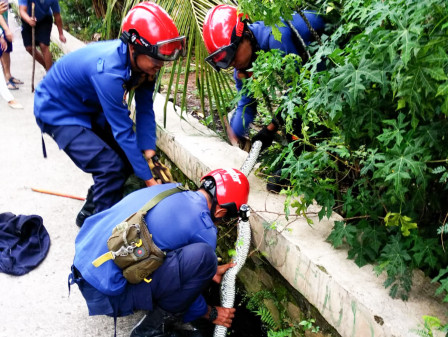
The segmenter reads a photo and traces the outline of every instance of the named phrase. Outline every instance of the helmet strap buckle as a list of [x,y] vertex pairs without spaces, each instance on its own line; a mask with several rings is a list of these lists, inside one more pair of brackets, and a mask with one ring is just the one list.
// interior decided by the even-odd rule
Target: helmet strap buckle
[[131,34],[127,31],[123,31],[120,37],[120,40],[124,43],[126,44],[130,42],[130,40]]

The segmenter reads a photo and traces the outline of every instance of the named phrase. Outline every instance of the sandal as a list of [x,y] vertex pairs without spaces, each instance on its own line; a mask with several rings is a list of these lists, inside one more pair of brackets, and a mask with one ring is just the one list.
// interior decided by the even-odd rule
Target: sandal
[[9,80],[9,82],[12,82],[14,84],[24,84],[24,82],[20,80],[15,78],[16,77],[11,77]]
[[13,82],[9,81],[8,83],[7,81],[7,86],[9,90],[17,90],[19,89]]

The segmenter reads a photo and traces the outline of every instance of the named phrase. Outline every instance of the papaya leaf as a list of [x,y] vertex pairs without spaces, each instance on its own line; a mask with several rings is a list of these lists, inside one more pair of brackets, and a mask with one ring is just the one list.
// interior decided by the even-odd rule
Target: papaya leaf
[[351,247],[348,252],[348,259],[354,259],[355,263],[360,267],[361,267],[375,260],[376,255],[374,250],[366,241],[361,239],[362,240],[353,240]]
[[412,267],[410,264],[411,258],[399,236],[393,236],[388,244],[383,249],[379,260],[380,264],[374,270],[379,274],[386,270],[387,278],[383,285],[387,288],[391,287],[389,292],[390,296],[394,298],[399,297],[406,301],[412,284]]
[[423,267],[421,266],[427,265],[431,268],[435,268],[440,254],[437,252],[440,250],[438,240],[434,238],[432,239],[424,239],[420,237],[416,237],[416,239],[412,251],[414,254],[413,256],[415,260],[418,267]]
[[341,246],[344,242],[353,242],[354,239],[357,232],[356,228],[352,226],[348,225],[343,221],[335,221],[335,225],[332,231],[328,237],[327,236],[327,241],[331,242],[334,247],[337,248]]
[[391,129],[383,129],[383,133],[376,138],[383,143],[386,147],[392,140],[398,145],[400,145],[403,139],[403,136],[406,132],[405,128],[410,122],[404,122],[405,115],[402,113],[400,113],[397,120],[393,119],[394,120],[384,120],[383,123],[391,126]]

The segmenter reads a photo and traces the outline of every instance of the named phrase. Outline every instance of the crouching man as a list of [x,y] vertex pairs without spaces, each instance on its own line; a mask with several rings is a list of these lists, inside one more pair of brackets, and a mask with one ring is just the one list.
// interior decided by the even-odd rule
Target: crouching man
[[[183,324],[202,317],[216,324],[230,328],[235,312],[235,308],[212,307],[207,304],[201,294],[211,280],[220,283],[223,274],[235,264],[229,263],[218,267],[215,252],[217,241],[217,227],[214,225],[225,217],[236,217],[242,204],[248,203],[249,185],[246,176],[236,169],[217,169],[204,176],[201,180],[201,185],[198,191],[181,191],[162,197],[160,193],[176,188],[177,184],[157,185],[134,192],[109,209],[87,218],[76,239],[76,252],[69,280],[71,284],[77,284],[87,303],[90,315],[106,315],[117,317],[132,314],[134,310],[146,310],[148,314],[132,329],[131,337],[145,336],[150,337],[176,336],[176,328]],[[114,228],[139,210],[151,200],[158,200],[143,217],[153,242],[165,255],[163,262],[153,273],[141,282],[134,284],[128,281],[123,275],[123,270],[107,257],[109,253],[107,242]],[[137,249],[131,253],[137,255],[142,252]],[[201,336],[197,331],[192,335]]]

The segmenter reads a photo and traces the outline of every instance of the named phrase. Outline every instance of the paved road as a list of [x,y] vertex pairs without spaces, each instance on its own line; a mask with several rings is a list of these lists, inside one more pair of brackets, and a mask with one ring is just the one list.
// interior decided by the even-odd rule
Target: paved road
[[[0,212],[11,212],[15,214],[36,214],[41,216],[51,239],[51,247],[45,260],[35,269],[26,275],[17,277],[0,273],[0,337],[81,336],[113,336],[114,328],[113,319],[108,317],[89,317],[85,303],[77,287],[72,287],[70,297],[68,293],[67,280],[74,253],[74,242],[78,229],[74,221],[77,213],[82,206],[83,201],[33,192],[31,188],[39,188],[84,197],[88,188],[92,183],[91,177],[78,169],[63,152],[59,151],[53,140],[45,135],[48,158],[44,159],[42,154],[41,135],[33,116],[33,95],[31,91],[31,79],[32,57],[24,50],[19,27],[10,16],[10,23],[14,32],[14,50],[11,55],[13,76],[22,79],[25,83],[19,90],[13,91],[14,96],[24,106],[24,110],[12,110],[0,97],[0,152],[2,159],[0,166]],[[127,336],[134,323],[140,319],[142,312],[130,317],[118,319],[118,336]],[[35,86],[45,75],[44,69],[37,64],[36,69]]]

